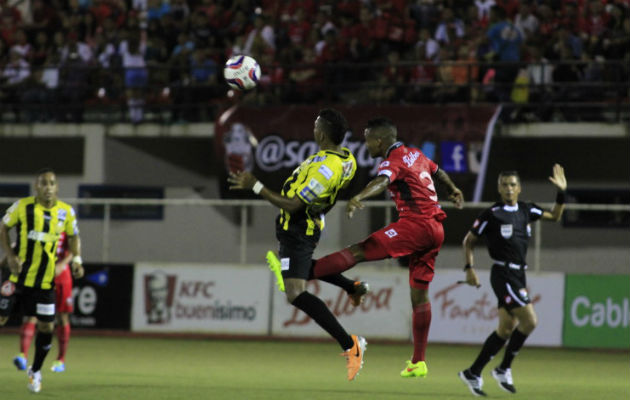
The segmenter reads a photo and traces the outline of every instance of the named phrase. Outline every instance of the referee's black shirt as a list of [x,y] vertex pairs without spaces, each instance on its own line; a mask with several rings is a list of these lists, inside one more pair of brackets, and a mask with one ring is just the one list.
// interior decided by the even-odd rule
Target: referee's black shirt
[[517,264],[522,266],[526,264],[526,258],[528,243],[531,232],[530,222],[538,220],[542,217],[543,211],[537,204],[518,201],[514,207],[499,202],[481,212],[470,231],[477,236],[485,235],[489,254],[492,260]]

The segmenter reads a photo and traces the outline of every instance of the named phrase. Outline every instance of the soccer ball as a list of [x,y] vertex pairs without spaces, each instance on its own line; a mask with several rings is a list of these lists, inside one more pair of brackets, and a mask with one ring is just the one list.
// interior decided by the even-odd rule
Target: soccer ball
[[256,60],[251,57],[242,55],[236,55],[227,60],[224,67],[224,78],[229,86],[234,89],[244,91],[252,89],[256,86],[261,75],[261,70]]

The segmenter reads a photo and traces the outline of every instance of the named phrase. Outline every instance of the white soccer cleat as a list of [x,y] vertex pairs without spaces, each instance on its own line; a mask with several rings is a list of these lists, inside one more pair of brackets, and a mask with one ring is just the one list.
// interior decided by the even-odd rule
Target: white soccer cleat
[[480,376],[476,376],[467,369],[458,373],[458,375],[462,381],[466,384],[473,395],[480,396],[484,397],[488,395],[482,390],[483,380]]
[[493,378],[497,381],[498,385],[505,391],[511,393],[516,393],[516,390],[514,386],[510,367],[509,369],[502,370],[498,368],[492,369],[492,374]]
[[40,392],[41,388],[41,371],[33,372],[31,367],[29,365],[27,372],[29,380],[27,387],[31,392],[36,393]]

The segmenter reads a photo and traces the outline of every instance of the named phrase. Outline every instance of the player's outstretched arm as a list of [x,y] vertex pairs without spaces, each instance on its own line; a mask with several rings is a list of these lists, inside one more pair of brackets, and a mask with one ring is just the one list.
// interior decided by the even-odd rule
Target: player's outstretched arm
[[384,175],[380,175],[375,178],[368,183],[363,190],[356,195],[351,198],[348,203],[346,209],[348,217],[352,219],[354,212],[358,209],[363,209],[364,205],[360,202],[364,199],[372,197],[377,195],[383,192],[387,187],[389,183],[389,178]]
[[457,188],[448,175],[448,174],[439,168],[435,175],[442,184],[446,185],[448,193],[448,197],[454,204],[457,209],[462,209],[464,200],[463,194],[459,188]]
[[565,176],[563,167],[556,163],[553,167],[553,175],[549,177],[549,180],[557,187],[558,191],[555,204],[551,211],[544,211],[542,217],[544,220],[559,221],[561,218],[564,210],[565,196],[565,192],[567,188],[567,181]]
[[245,171],[235,173],[231,172],[228,178],[230,190],[252,190],[256,194],[260,195],[272,204],[290,213],[293,213],[298,211],[306,205],[297,196],[290,198],[286,197],[266,187],[252,174]]

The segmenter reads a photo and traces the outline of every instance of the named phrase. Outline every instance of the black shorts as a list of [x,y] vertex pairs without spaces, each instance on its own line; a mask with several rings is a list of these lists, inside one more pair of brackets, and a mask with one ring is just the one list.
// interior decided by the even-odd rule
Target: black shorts
[[8,280],[3,282],[0,288],[0,316],[9,317],[17,305],[23,316],[36,316],[39,321],[44,322],[54,322],[55,316],[55,289],[42,289],[17,286]]
[[279,255],[281,266],[283,279],[294,278],[308,280],[310,275],[313,261],[313,253],[318,243],[315,237],[309,237],[303,234],[297,234],[277,229],[276,236],[279,242]]
[[490,279],[493,290],[498,300],[498,308],[504,308],[509,311],[516,308],[525,306],[531,302],[526,286],[526,278],[524,269],[515,269],[505,266],[494,264],[491,270],[491,275]]

